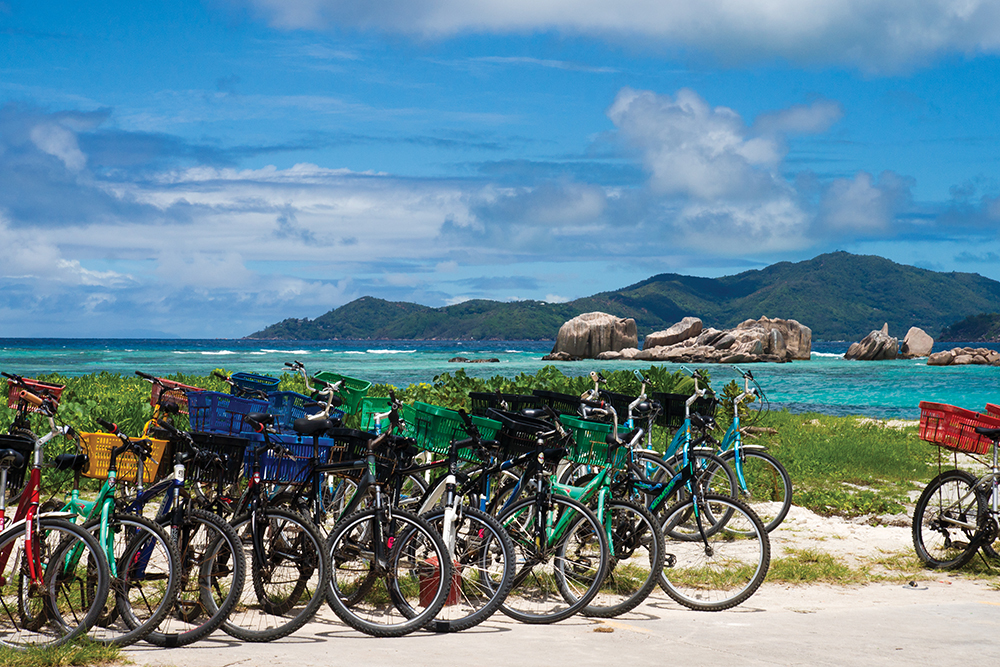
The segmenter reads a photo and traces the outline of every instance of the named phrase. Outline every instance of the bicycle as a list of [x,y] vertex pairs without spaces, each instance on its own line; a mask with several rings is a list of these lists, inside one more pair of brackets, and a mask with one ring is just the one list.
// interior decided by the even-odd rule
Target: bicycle
[[[200,451],[186,434],[178,430],[166,416],[179,411],[176,403],[168,402],[161,405],[166,415],[161,416],[156,427],[167,434],[178,447],[172,475],[145,488],[145,457],[137,457],[135,491],[131,498],[121,497],[123,512],[142,516],[150,505],[156,504],[155,522],[167,529],[178,550],[180,567],[180,583],[173,606],[156,628],[144,638],[153,645],[173,647],[187,645],[208,636],[223,624],[233,608],[238,604],[244,586],[246,563],[241,541],[235,531],[218,515],[196,507],[191,495],[185,488],[186,466],[203,462],[208,466],[216,458],[213,453]],[[134,447],[133,440],[119,431],[116,425],[105,422],[103,426],[122,442],[122,446]]]
[[[982,415],[950,406],[921,402],[921,438],[941,447],[973,456],[983,455],[992,450],[992,456],[986,473],[978,477],[970,472],[956,468],[942,471],[925,487],[914,509],[912,528],[914,547],[919,558],[928,567],[938,569],[954,569],[969,563],[981,547],[986,556],[996,558],[997,554],[992,545],[1000,531],[998,520],[1000,516],[1000,463],[998,457],[999,428],[995,426],[995,420],[982,419]],[[976,422],[992,424],[988,426],[976,426]]]
[[[416,451],[412,440],[393,436],[390,430],[379,434],[335,428],[333,435],[342,444],[337,460],[325,463],[309,462],[313,475],[361,472],[356,490],[344,506],[343,516],[329,533],[325,548],[332,566],[326,593],[327,603],[338,617],[352,628],[374,636],[401,636],[430,625],[447,602],[453,587],[453,566],[449,551],[440,534],[422,517],[393,505],[392,496],[399,490],[385,492],[400,461],[411,458]],[[390,422],[399,427],[398,413],[394,407],[389,414]],[[366,498],[370,498],[370,506],[357,511]]]
[[110,585],[109,565],[101,547],[91,533],[65,519],[61,513],[39,513],[41,470],[44,458],[44,445],[54,437],[72,435],[72,429],[55,425],[55,402],[51,396],[40,397],[32,393],[21,377],[3,373],[16,389],[20,410],[28,403],[49,420],[50,432],[40,437],[32,436],[33,443],[31,468],[12,521],[8,521],[6,496],[7,478],[11,468],[17,469],[24,464],[22,453],[8,448],[0,451],[0,523],[4,528],[0,534],[0,644],[14,649],[65,644],[89,631],[97,621],[105,606]]
[[[566,451],[563,445],[569,436],[549,423],[521,415],[513,415],[490,408],[487,412],[488,417],[502,423],[498,438],[500,447],[509,451],[529,449],[526,453],[504,462],[502,468],[524,467],[520,479],[497,512],[497,520],[508,532],[515,547],[516,565],[512,588],[501,607],[503,613],[521,622],[536,624],[555,623],[582,611],[597,596],[608,569],[609,549],[605,531],[596,516],[582,503],[568,496],[556,493],[550,478]],[[529,486],[532,492],[521,497]]]
[[254,413],[246,417],[246,423],[264,435],[264,443],[259,446],[251,445],[246,453],[251,457],[247,490],[230,523],[250,553],[251,568],[250,579],[252,586],[246,589],[239,606],[222,625],[224,632],[241,640],[255,642],[271,641],[288,635],[301,627],[315,615],[325,596],[325,587],[330,574],[330,564],[322,536],[314,524],[305,517],[289,510],[272,506],[264,487],[261,460],[264,453],[272,450],[282,452],[284,448],[270,441],[268,426],[274,421],[271,415]]
[[740,405],[746,400],[765,399],[763,392],[751,372],[733,366],[744,378],[744,391],[733,398],[733,420],[723,437],[721,443],[706,433],[693,444],[696,449],[707,444],[733,472],[737,480],[739,497],[751,506],[764,523],[768,532],[773,531],[786,517],[792,503],[792,483],[789,475],[780,462],[761,445],[748,445],[743,442],[743,434],[740,424]]
[[[507,597],[513,585],[515,573],[514,546],[505,528],[493,517],[480,509],[466,504],[458,484],[460,450],[474,448],[482,460],[488,460],[491,454],[483,444],[477,427],[464,411],[460,411],[469,439],[451,441],[447,458],[447,471],[444,477],[444,492],[441,505],[421,514],[442,536],[455,572],[451,590],[445,605],[434,620],[433,629],[438,632],[452,632],[471,628],[493,615]],[[390,413],[375,415],[376,424],[387,418],[392,418],[392,411],[399,408],[394,401]]]
[[[149,459],[150,451],[146,440],[135,440],[112,448],[107,466],[106,480],[94,501],[82,501],[79,492],[81,473],[90,467],[91,457],[86,454],[65,454],[57,456],[54,462],[56,469],[74,472],[74,480],[69,500],[59,511],[72,513],[82,521],[82,527],[96,536],[109,563],[112,595],[108,599],[108,604],[89,634],[90,638],[103,643],[124,646],[137,642],[156,629],[174,606],[180,585],[181,559],[175,543],[160,525],[144,517],[124,512],[116,494],[117,462],[120,455],[130,451],[137,459]],[[98,418],[100,426],[110,429],[114,426]]]

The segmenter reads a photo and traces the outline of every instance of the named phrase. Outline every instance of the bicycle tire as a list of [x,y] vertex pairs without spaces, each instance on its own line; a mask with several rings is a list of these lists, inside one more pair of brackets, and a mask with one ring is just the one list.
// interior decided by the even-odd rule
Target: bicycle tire
[[[778,460],[770,453],[757,449],[740,448],[740,470],[735,469],[736,457],[732,450],[720,454],[720,458],[731,468],[737,477],[739,498],[752,508],[765,525],[765,529],[770,533],[782,523],[791,507],[793,491],[790,476]],[[746,484],[745,490],[739,480],[740,472]]]
[[251,554],[250,587],[245,587],[239,610],[230,614],[221,627],[228,634],[243,641],[256,642],[272,641],[293,633],[314,617],[325,597],[325,586],[330,570],[324,539],[314,524],[302,515],[285,509],[268,507],[261,512],[257,529],[264,531],[261,537],[264,553],[258,555],[253,548],[253,526],[250,512],[233,520],[233,526],[242,541],[245,550]]
[[[380,637],[401,636],[422,628],[432,622],[446,602],[451,589],[452,569],[447,549],[441,537],[426,520],[406,510],[392,510],[390,521],[383,521],[384,512],[371,507],[344,518],[331,533],[326,544],[332,566],[327,592],[327,602],[338,617],[351,627],[367,634]],[[380,571],[374,560],[377,538],[389,546],[384,571]],[[349,606],[344,601],[360,586],[367,586],[366,594]]]
[[[241,542],[232,527],[216,514],[198,508],[190,508],[185,511],[184,522],[181,526],[171,526],[171,536],[177,544],[182,566],[181,584],[174,607],[157,628],[146,637],[146,641],[158,646],[173,647],[188,645],[209,635],[221,626],[239,600],[245,586],[246,564]],[[169,526],[169,518],[160,522]]]
[[[661,587],[672,599],[689,608],[702,611],[720,611],[740,604],[756,592],[766,576],[770,561],[770,541],[763,524],[750,507],[738,500],[722,495],[695,496],[676,504],[667,511],[663,526],[666,543],[666,558],[660,581]],[[730,517],[724,522],[706,527],[705,515]],[[690,524],[677,531],[683,538],[672,537],[673,528],[681,528],[681,524]]]
[[512,589],[500,610],[513,619],[526,623],[539,624],[554,623],[568,618],[584,609],[598,593],[607,571],[609,556],[607,541],[598,519],[585,505],[565,496],[547,495],[543,501],[546,505],[545,510],[551,514],[551,525],[556,526],[563,520],[564,533],[542,551],[538,549],[535,531],[535,514],[539,501],[535,496],[514,502],[498,519],[510,535],[515,547],[516,572]]
[[[86,633],[93,627],[105,606],[110,586],[110,576],[106,558],[97,540],[81,527],[61,519],[35,517],[37,553],[43,572],[40,582],[31,583],[27,565],[23,567],[28,524],[17,524],[0,533],[0,551],[11,550],[7,564],[12,565],[10,583],[0,588],[0,644],[19,651],[34,647],[59,646],[72,641]],[[93,594],[89,598],[83,593],[90,580]]]
[[[117,573],[111,577],[111,589],[105,609],[95,626],[87,633],[90,638],[104,644],[127,646],[140,640],[157,628],[174,606],[180,583],[180,556],[175,543],[161,526],[142,516],[116,513],[109,518],[108,530],[114,541],[112,555],[115,559]],[[101,519],[95,518],[83,524],[83,528],[99,539]],[[91,595],[91,586],[88,580],[87,596]]]
[[[912,524],[913,541],[917,557],[928,567],[934,569],[953,569],[963,566],[973,558],[982,541],[980,518],[987,510],[985,498],[975,490],[978,479],[967,471],[952,469],[937,475],[924,489],[915,506]],[[958,525],[954,522],[976,525],[975,529]]]
[[586,616],[606,618],[616,617],[633,609],[644,601],[658,584],[664,563],[665,543],[658,521],[647,508],[632,502],[620,500],[611,500],[606,503],[604,522],[610,521],[610,557],[607,573],[596,596],[581,612]]
[[[506,598],[513,584],[514,570],[514,546],[507,532],[495,518],[474,508],[462,507],[460,516],[456,517],[453,588],[445,605],[429,627],[437,632],[454,632],[474,627],[494,614]],[[421,515],[441,534],[445,512],[443,507]]]

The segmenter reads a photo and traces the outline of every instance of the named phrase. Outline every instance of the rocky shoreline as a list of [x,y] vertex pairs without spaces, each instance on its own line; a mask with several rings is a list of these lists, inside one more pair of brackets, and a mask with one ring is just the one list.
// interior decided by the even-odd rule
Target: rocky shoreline
[[811,329],[794,320],[762,318],[758,320],[746,320],[730,331],[704,327],[700,318],[687,317],[666,330],[652,333],[645,337],[642,350],[638,348],[638,339],[634,320],[620,318],[604,313],[587,313],[567,321],[560,329],[552,352],[542,359],[554,361],[569,361],[580,359],[655,361],[686,363],[784,363],[796,360],[808,360],[811,355]]

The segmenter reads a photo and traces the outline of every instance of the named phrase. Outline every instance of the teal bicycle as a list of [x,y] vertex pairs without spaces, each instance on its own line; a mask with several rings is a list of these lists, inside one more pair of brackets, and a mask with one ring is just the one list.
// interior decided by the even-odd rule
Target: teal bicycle
[[[110,449],[106,480],[95,499],[90,501],[81,498],[79,489],[81,474],[95,464],[89,454],[64,454],[56,457],[54,464],[57,469],[74,471],[74,484],[68,502],[59,511],[74,515],[85,530],[95,535],[107,559],[111,576],[110,583],[111,589],[106,604],[95,625],[88,633],[90,638],[103,643],[125,646],[143,639],[159,626],[175,604],[181,580],[180,556],[176,545],[164,529],[152,520],[129,512],[117,498],[118,478],[118,458],[129,452],[140,462],[150,458],[149,441],[138,439],[124,442]],[[102,434],[83,434],[85,441],[97,442]],[[110,432],[115,430],[114,425],[98,419],[98,423]],[[74,552],[69,557],[78,559],[82,554]],[[143,466],[137,464],[137,474],[142,474]],[[118,441],[117,436],[108,436],[114,441]]]
[[760,400],[762,406],[766,401],[766,397],[750,371],[733,366],[743,377],[745,390],[733,399],[733,420],[720,443],[706,433],[696,441],[695,447],[707,447],[714,451],[736,476],[740,498],[752,507],[764,523],[766,529],[769,533],[780,525],[789,512],[792,500],[792,483],[789,475],[780,462],[761,445],[747,444],[743,441],[743,430],[741,426],[740,408],[744,402]]

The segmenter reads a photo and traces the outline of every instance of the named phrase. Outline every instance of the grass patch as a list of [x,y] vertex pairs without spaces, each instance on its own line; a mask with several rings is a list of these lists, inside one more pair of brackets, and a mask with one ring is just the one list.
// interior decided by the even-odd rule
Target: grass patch
[[772,560],[768,572],[767,581],[797,584],[823,583],[840,584],[862,583],[865,579],[862,573],[854,570],[830,554],[808,549],[792,549],[786,556]]
[[19,651],[0,646],[0,667],[46,667],[97,666],[113,664],[130,663],[117,646],[108,646],[88,640],[82,640],[64,646],[33,648],[23,651]]
[[865,515],[899,514],[905,512],[909,504],[908,493],[919,488],[937,474],[937,448],[919,440],[916,426],[900,429],[887,427],[877,422],[864,422],[852,417],[836,417],[818,414],[793,414],[783,411],[768,414],[759,425],[777,429],[777,434],[763,434],[747,442],[764,445],[784,465],[794,483],[793,503],[825,516],[855,517]]

